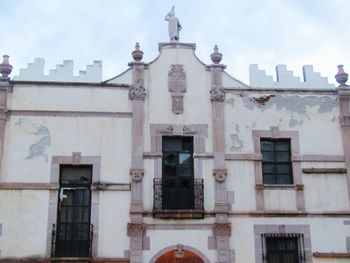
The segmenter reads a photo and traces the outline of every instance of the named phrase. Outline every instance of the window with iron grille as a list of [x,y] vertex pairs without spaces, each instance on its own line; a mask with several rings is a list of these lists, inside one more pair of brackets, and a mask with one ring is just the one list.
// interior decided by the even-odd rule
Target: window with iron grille
[[264,251],[263,258],[263,262],[268,263],[302,263],[306,262],[305,259],[303,236],[302,234],[262,234],[263,250]]
[[290,139],[275,139],[261,138],[260,142],[261,146],[262,160],[262,168],[263,184],[293,184],[293,179],[291,157],[291,152]]
[[57,216],[57,223],[53,231],[53,236],[52,257],[91,257],[92,226],[90,222],[91,204],[91,192],[92,170],[92,166],[88,165],[60,165],[60,181],[58,209]]
[[195,206],[194,193],[193,157],[193,137],[177,137],[173,136],[169,137],[164,136],[162,140],[163,159],[162,160],[163,165],[162,178],[162,209],[194,209]]

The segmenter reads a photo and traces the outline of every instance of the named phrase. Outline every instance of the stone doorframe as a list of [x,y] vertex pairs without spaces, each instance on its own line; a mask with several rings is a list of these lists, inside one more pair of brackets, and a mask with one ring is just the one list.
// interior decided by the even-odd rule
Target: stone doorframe
[[[51,165],[50,183],[58,185],[56,190],[50,190],[49,196],[48,219],[47,243],[47,247],[46,251],[47,257],[51,257],[51,250],[52,228],[53,224],[56,224],[57,217],[58,197],[59,185],[60,169],[60,165],[92,165],[92,184],[100,183],[100,164],[101,160],[100,156],[84,156],[79,152],[73,152],[71,156],[52,156]],[[93,224],[93,235],[92,246],[91,250],[93,259],[97,257],[98,249],[99,216],[100,198],[100,194],[98,190],[91,190],[91,224]]]
[[209,259],[201,252],[197,249],[190,246],[180,244],[176,245],[175,245],[167,247],[161,250],[154,255],[151,259],[149,263],[154,263],[163,255],[168,252],[172,251],[176,252],[174,251],[178,250],[180,246],[184,251],[189,251],[195,254],[205,263],[210,263]]

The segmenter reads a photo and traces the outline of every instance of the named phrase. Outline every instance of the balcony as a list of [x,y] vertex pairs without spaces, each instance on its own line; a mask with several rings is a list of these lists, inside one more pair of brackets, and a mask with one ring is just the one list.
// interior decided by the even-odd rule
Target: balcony
[[51,257],[54,258],[74,258],[91,258],[91,251],[93,235],[93,225],[89,223],[61,223],[57,225],[53,224],[52,234],[52,238]]
[[[200,219],[204,218],[204,188],[203,179],[192,179],[190,184],[187,186],[185,191],[181,189],[181,185],[176,187],[171,188],[160,178],[155,178],[153,186],[154,190],[153,205],[153,217],[157,218],[170,219]],[[169,202],[169,199],[174,199],[176,202]],[[172,193],[168,192],[172,191]]]

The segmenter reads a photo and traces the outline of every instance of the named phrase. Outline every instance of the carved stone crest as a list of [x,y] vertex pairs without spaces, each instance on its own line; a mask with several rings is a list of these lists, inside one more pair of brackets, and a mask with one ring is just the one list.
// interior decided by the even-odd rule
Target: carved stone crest
[[144,174],[144,170],[142,169],[130,169],[130,174],[133,181],[138,182],[142,180]]
[[222,183],[220,182],[224,182],[226,178],[227,174],[227,170],[225,169],[215,169],[213,172],[213,174],[215,178],[216,181]]
[[279,136],[279,127],[277,126],[271,126],[270,128],[272,135],[273,138],[278,138]]
[[144,100],[144,99],[146,96],[145,88],[141,85],[131,85],[129,91],[129,98],[132,100]]
[[215,101],[222,102],[225,100],[225,92],[224,88],[221,88],[223,87],[217,85],[213,85],[210,91],[211,97],[211,101]]
[[175,114],[179,114],[183,113],[183,97],[187,87],[186,86],[186,74],[183,70],[183,65],[178,64],[175,64],[171,65],[171,70],[169,71],[168,80],[168,87],[172,97],[172,112]]
[[172,92],[186,92],[186,74],[183,70],[183,65],[177,64],[172,64],[171,67],[171,69],[169,73],[169,91]]
[[72,155],[72,163],[75,164],[80,164],[81,160],[81,152],[73,152]]

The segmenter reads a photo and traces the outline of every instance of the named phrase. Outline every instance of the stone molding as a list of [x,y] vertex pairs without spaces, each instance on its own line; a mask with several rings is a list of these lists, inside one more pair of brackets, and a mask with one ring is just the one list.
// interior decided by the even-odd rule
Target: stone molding
[[130,169],[130,173],[132,180],[136,182],[140,182],[142,180],[144,173],[144,169]]
[[223,183],[225,180],[227,176],[227,169],[214,169],[213,174],[213,175],[215,178],[216,182]]
[[136,237],[143,236],[146,229],[146,224],[144,223],[128,223],[127,228],[127,235],[130,237]]
[[350,127],[350,115],[344,115],[339,117],[340,123],[341,126],[344,127]]

